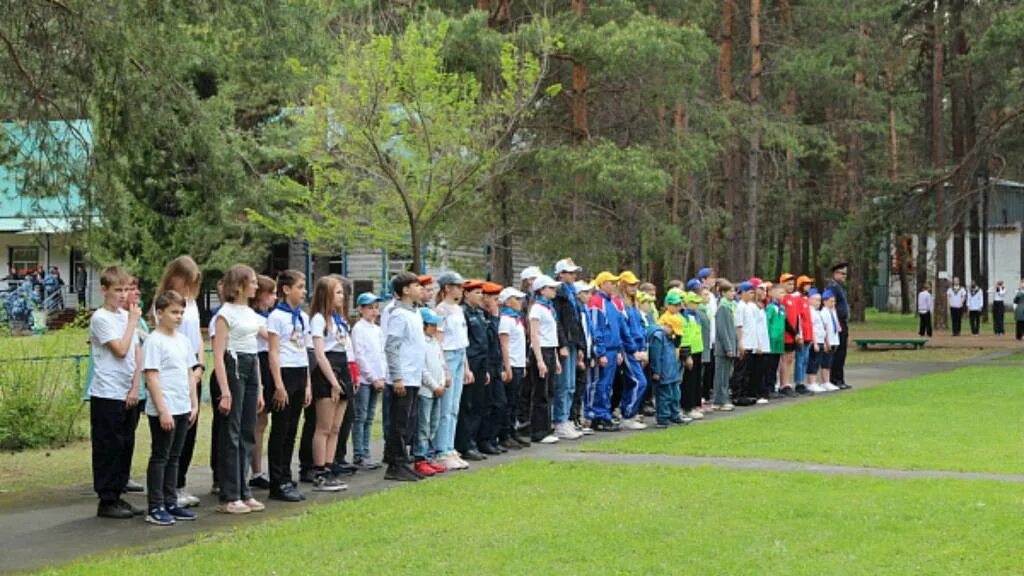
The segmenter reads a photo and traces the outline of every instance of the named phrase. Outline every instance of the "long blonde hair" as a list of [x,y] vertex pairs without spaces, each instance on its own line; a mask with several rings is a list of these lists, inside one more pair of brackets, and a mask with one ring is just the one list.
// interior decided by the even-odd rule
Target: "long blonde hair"
[[176,291],[187,300],[196,300],[200,292],[202,277],[201,271],[195,261],[189,255],[183,255],[171,261],[165,268],[156,293],[160,294],[172,290]]

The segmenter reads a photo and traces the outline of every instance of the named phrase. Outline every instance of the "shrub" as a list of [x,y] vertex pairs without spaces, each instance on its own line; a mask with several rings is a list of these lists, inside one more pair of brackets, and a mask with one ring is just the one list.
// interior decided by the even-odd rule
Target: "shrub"
[[88,359],[65,356],[54,356],[41,358],[6,358],[0,362],[0,449],[14,450],[65,443],[82,435],[77,423],[84,409],[81,397]]

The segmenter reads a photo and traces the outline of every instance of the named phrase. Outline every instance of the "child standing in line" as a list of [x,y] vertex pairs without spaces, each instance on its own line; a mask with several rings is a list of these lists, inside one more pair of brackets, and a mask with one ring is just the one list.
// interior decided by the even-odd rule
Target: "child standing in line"
[[447,367],[452,379],[452,385],[442,398],[438,429],[435,438],[435,449],[438,454],[438,461],[449,470],[461,470],[470,467],[455,450],[455,439],[460,413],[461,399],[464,385],[472,381],[472,374],[468,368],[467,350],[469,345],[468,329],[465,314],[461,306],[466,280],[456,272],[445,272],[438,277],[439,292],[437,296],[438,302],[435,312],[443,318],[438,328],[442,335],[442,348],[445,353]]
[[450,384],[450,377],[447,373],[437,325],[441,322],[441,317],[428,307],[420,307],[419,311],[423,324],[426,352],[422,383],[419,389],[417,425],[417,437],[414,449],[414,471],[424,477],[430,477],[446,471],[445,466],[431,461],[432,455],[432,446],[439,422],[441,400]]
[[770,346],[767,357],[765,373],[766,381],[766,389],[771,393],[775,393],[778,382],[779,370],[782,356],[785,350],[786,318],[785,309],[782,304],[782,299],[786,293],[782,285],[772,285],[769,290],[769,298],[765,309]]
[[503,289],[501,285],[491,282],[485,282],[483,289],[484,297],[482,306],[488,319],[488,363],[487,367],[490,383],[487,387],[486,401],[476,443],[480,452],[486,455],[496,455],[508,452],[510,449],[500,445],[500,425],[507,412],[508,401],[501,378],[503,365],[502,354],[498,333],[500,325],[500,308],[498,297]]
[[501,445],[507,449],[519,449],[529,446],[529,441],[515,434],[515,426],[518,415],[517,408],[526,369],[527,342],[526,337],[526,324],[522,316],[522,307],[525,293],[508,286],[499,295],[498,300],[501,306],[498,334],[502,353],[502,367],[501,380],[505,386],[507,402],[507,413],[501,421]]
[[659,321],[648,326],[647,330],[651,372],[655,393],[656,427],[665,429],[672,423],[688,423],[679,413],[681,379],[680,358],[676,355],[679,348],[674,336],[673,323],[670,318],[678,315],[683,301],[677,292],[669,292],[665,299],[665,310]]
[[811,288],[808,292],[808,300],[814,336],[810,346],[806,371],[807,382],[807,389],[813,393],[822,393],[828,391],[824,386],[829,381],[823,378],[819,372],[823,357],[828,351],[827,335],[825,331],[825,317],[823,313],[821,295],[816,288]]
[[530,333],[530,344],[533,355],[528,388],[521,396],[520,414],[529,415],[529,428],[531,440],[545,444],[554,444],[560,439],[552,433],[550,400],[554,392],[554,377],[562,371],[557,352],[558,346],[557,321],[552,300],[560,283],[550,277],[543,275],[534,280],[533,285],[535,300],[529,311]]
[[748,395],[748,380],[754,359],[752,353],[756,348],[756,328],[755,321],[756,307],[753,303],[754,295],[754,288],[750,281],[739,283],[738,294],[739,299],[734,309],[735,323],[738,345],[738,357],[730,384],[736,405],[745,406],[751,405],[757,400]]
[[714,348],[715,364],[714,386],[712,398],[712,409],[720,411],[731,411],[735,408],[730,399],[729,387],[733,369],[738,352],[738,345],[736,323],[734,316],[734,300],[736,293],[734,286],[725,279],[719,280],[720,299],[715,315],[715,343]]
[[136,329],[142,313],[136,304],[127,304],[131,276],[121,267],[109,267],[101,273],[100,283],[104,298],[104,305],[94,312],[90,320],[89,331],[90,352],[93,365],[93,375],[90,387],[90,431],[92,447],[93,487],[99,498],[97,515],[105,518],[126,519],[143,512],[121,499],[130,475],[131,459],[128,442],[134,435],[138,420],[139,383],[137,367],[141,366],[141,352],[137,345]]
[[158,327],[147,339],[143,347],[143,368],[150,400],[146,408],[152,440],[152,445],[147,474],[148,508],[147,522],[162,526],[172,525],[179,520],[196,520],[195,514],[179,506],[176,486],[178,477],[177,470],[181,454],[189,428],[194,423],[198,413],[198,398],[192,371],[200,361],[187,337],[178,331],[185,313],[186,300],[174,290],[158,294],[154,304]]
[[593,286],[584,281],[576,281],[575,286],[577,299],[579,303],[581,312],[580,322],[583,335],[582,360],[583,364],[577,372],[574,395],[570,412],[570,417],[576,428],[582,435],[591,435],[595,432],[590,426],[590,422],[583,418],[583,400],[586,389],[597,379],[597,362],[595,352],[592,320],[591,316],[587,311],[587,306],[594,292]]
[[[276,303],[276,282],[270,277],[258,274],[256,295],[252,303],[252,307],[259,317],[261,326],[257,336],[257,346],[260,374],[260,382],[265,386],[273,381],[269,368],[269,362],[267,320]],[[270,488],[269,477],[263,470],[262,464],[264,435],[269,421],[269,416],[265,406],[258,414],[251,464],[252,475],[249,481],[249,487],[265,490]]]
[[703,419],[704,415],[699,409],[702,378],[701,374],[703,350],[703,341],[702,326],[697,314],[702,300],[695,292],[683,292],[682,297],[685,307],[682,313],[684,323],[681,347],[682,355],[685,359],[685,368],[682,375],[681,396],[680,404],[681,412],[685,417],[696,420]]
[[387,368],[384,350],[384,335],[381,329],[375,322],[379,314],[379,298],[371,292],[365,292],[359,296],[356,302],[359,310],[360,319],[352,329],[353,354],[359,368],[360,385],[356,394],[356,413],[353,431],[353,464],[365,470],[374,470],[380,467],[380,463],[372,459],[370,453],[370,443],[373,420],[378,399],[385,386],[387,375]]
[[235,265],[230,268],[222,279],[222,292],[225,301],[217,314],[213,346],[216,379],[220,393],[216,408],[225,419],[219,433],[219,452],[220,512],[231,514],[243,514],[262,511],[266,507],[254,497],[246,482],[247,473],[254,445],[257,414],[263,407],[263,392],[259,374],[257,337],[261,326],[260,318],[249,305],[258,287],[255,271],[244,265]]
[[314,434],[311,442],[313,482],[315,491],[334,492],[347,489],[347,485],[336,477],[329,466],[334,460],[339,438],[339,433],[348,402],[348,396],[342,384],[350,375],[345,347],[349,337],[347,324],[342,317],[345,300],[344,285],[334,277],[326,276],[318,280],[314,287],[311,307],[312,317],[310,321],[313,357],[311,380],[314,401],[316,405]]
[[755,286],[754,309],[754,320],[756,343],[754,351],[754,360],[748,381],[750,393],[750,397],[757,397],[756,404],[767,404],[772,393],[766,387],[766,377],[767,356],[770,349],[770,339],[765,308],[767,295],[765,285],[759,278],[755,278],[752,282]]
[[463,458],[472,461],[486,460],[486,456],[478,450],[477,438],[487,399],[487,387],[490,383],[490,374],[488,368],[491,345],[490,340],[490,323],[483,308],[483,281],[471,280],[463,286],[463,309],[468,336],[466,386],[461,397],[455,436],[455,445]]
[[828,384],[825,391],[836,391],[840,388],[830,383],[832,361],[835,349],[840,345],[839,332],[840,326],[836,309],[836,302],[834,294],[831,290],[827,289],[822,293],[823,305],[821,314],[826,334],[826,346],[819,363],[821,382]]
[[389,317],[386,336],[385,350],[388,368],[390,402],[389,432],[386,439],[385,460],[388,464],[384,479],[398,481],[417,481],[424,478],[409,466],[405,442],[412,404],[422,380],[427,351],[424,337],[422,317],[415,307],[422,299],[422,288],[416,275],[408,272],[401,272],[392,279],[392,288],[396,303]]
[[305,498],[292,483],[291,465],[299,423],[303,410],[312,400],[312,389],[309,370],[308,344],[309,318],[301,308],[306,295],[306,281],[303,273],[287,269],[277,277],[278,304],[268,318],[268,344],[273,393],[267,392],[271,415],[271,422],[268,446],[268,460],[271,486],[270,498],[288,502],[300,502]]

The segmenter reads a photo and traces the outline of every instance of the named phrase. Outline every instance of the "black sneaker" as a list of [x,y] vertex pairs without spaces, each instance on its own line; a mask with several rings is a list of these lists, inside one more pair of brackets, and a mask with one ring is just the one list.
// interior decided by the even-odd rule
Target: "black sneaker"
[[523,447],[517,442],[510,438],[506,438],[500,442],[500,446],[508,451],[515,450],[521,450]]
[[264,474],[260,474],[252,477],[248,482],[248,486],[252,488],[264,490],[270,490],[270,485],[269,478]]
[[336,463],[331,465],[330,470],[333,475],[338,476],[346,476],[353,475],[359,470],[358,466],[344,462],[342,463]]
[[365,470],[376,470],[382,467],[381,463],[370,458],[366,458],[357,462],[356,464],[360,469]]
[[131,510],[121,505],[119,501],[111,502],[105,502],[101,501],[98,505],[97,512],[98,517],[117,519],[130,519],[134,516]]
[[807,387],[803,384],[797,385],[795,390],[798,395],[813,395],[813,392],[807,389]]
[[651,417],[656,416],[656,411],[655,407],[651,404],[645,404],[642,409],[642,414],[646,417]]
[[842,381],[836,384],[834,384],[842,390],[848,390],[853,388],[852,385],[847,384],[845,381]]
[[487,443],[483,443],[478,448],[479,452],[486,455],[498,455],[502,453],[495,447],[491,444]]
[[512,440],[523,448],[527,448],[531,446],[532,443],[530,439],[527,437],[516,434],[517,435],[513,435]]
[[269,496],[270,499],[275,500],[294,503],[303,501],[302,495],[294,488],[289,484],[285,484],[276,489],[278,490],[271,489]]
[[299,477],[300,482],[305,483],[313,483],[315,478],[315,474],[314,474],[313,470],[300,470]]
[[117,500],[117,505],[118,505],[128,510],[134,516],[141,516],[146,514],[146,510],[133,505],[130,503],[122,499]]
[[385,480],[389,480],[403,482],[414,482],[418,481],[422,478],[406,465],[399,465],[393,464],[388,466],[384,476]]
[[613,421],[603,420],[594,420],[592,424],[592,428],[596,431],[601,432],[617,432],[621,430],[621,426]]
[[462,459],[469,461],[482,461],[488,458],[476,449],[472,449],[462,454]]

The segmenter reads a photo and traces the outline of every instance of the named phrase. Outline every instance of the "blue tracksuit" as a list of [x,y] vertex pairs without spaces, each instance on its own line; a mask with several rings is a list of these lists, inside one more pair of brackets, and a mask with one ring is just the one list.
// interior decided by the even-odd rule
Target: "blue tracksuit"
[[681,395],[682,370],[676,352],[677,346],[658,324],[652,324],[647,327],[647,332],[649,347],[649,363],[652,374],[659,377],[655,385],[657,416],[657,422],[661,424],[669,423],[673,416],[678,415]]
[[591,323],[593,342],[596,359],[606,358],[607,366],[599,371],[598,379],[588,385],[584,400],[584,414],[587,419],[592,420],[610,421],[612,417],[611,410],[611,393],[617,366],[617,357],[625,345],[635,349],[635,343],[628,328],[623,306],[621,301],[599,291],[588,302],[587,310]]
[[620,404],[621,413],[623,418],[632,418],[636,416],[640,409],[647,386],[647,381],[641,363],[632,355],[638,352],[647,352],[647,342],[642,313],[635,307],[625,307],[626,329],[628,336],[624,341],[624,346],[626,353],[624,368],[625,380],[623,384],[622,397]]

